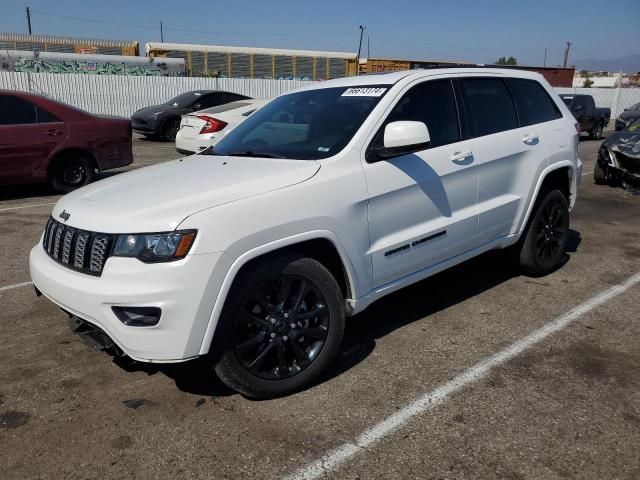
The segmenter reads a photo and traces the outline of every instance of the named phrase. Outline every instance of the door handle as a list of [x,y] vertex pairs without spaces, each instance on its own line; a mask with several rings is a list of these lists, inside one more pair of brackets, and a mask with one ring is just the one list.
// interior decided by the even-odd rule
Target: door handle
[[450,160],[458,165],[467,165],[473,162],[473,153],[470,151],[466,151],[462,152],[455,152],[452,156]]
[[533,145],[537,145],[539,142],[539,136],[537,135],[525,135],[522,139],[523,143],[533,146]]
[[62,132],[58,130],[52,129],[46,131],[46,135],[51,136],[57,136],[62,134]]

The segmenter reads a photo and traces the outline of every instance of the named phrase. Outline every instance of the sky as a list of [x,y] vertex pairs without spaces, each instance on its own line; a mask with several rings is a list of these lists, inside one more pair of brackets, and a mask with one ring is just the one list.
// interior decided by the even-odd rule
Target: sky
[[572,42],[569,61],[589,58],[612,59],[640,53],[640,0],[618,0],[614,3],[600,0],[509,0],[440,1],[418,0],[250,0],[160,0],[148,1],[100,0],[1,0],[0,5],[0,32],[27,33],[25,7],[31,8],[33,34],[133,40],[140,40],[142,52],[146,41],[160,41],[160,20],[164,21],[164,42],[209,44],[357,52],[361,24],[365,26],[362,56],[424,60],[460,60],[489,63],[502,56],[515,56],[521,65],[543,65],[546,47],[548,66],[561,65],[566,41]]

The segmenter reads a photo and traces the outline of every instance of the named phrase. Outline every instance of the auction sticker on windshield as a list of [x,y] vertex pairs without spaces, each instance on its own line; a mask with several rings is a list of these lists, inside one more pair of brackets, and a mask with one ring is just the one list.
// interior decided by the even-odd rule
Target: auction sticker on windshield
[[345,91],[341,96],[358,96],[375,97],[379,97],[386,92],[387,88],[371,87],[368,88],[350,88]]

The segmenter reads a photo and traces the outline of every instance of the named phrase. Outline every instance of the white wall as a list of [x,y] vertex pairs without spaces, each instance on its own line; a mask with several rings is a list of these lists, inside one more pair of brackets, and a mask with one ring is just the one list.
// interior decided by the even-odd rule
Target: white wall
[[[183,92],[199,89],[220,89],[240,93],[255,98],[271,98],[285,92],[315,83],[311,81],[248,79],[232,78],[228,79],[171,77],[96,76],[73,74],[63,74],[0,72],[0,89],[11,89],[42,94],[94,113],[128,117],[135,111],[146,106],[159,103]],[[556,88],[557,93],[583,93],[592,95],[597,106],[610,108],[614,119],[624,108],[640,101],[640,89],[572,88]]]
[[165,101],[181,93],[192,90],[203,89],[217,89],[230,91],[256,98],[272,98],[282,93],[314,83],[310,81],[224,78],[149,77],[64,74],[0,72],[0,89],[25,91],[44,95],[94,113],[128,117],[138,109]]

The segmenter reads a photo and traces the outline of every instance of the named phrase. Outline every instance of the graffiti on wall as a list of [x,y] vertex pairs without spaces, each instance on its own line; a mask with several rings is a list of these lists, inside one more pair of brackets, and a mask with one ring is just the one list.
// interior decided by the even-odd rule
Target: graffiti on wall
[[[171,74],[165,64],[159,63],[140,64],[128,65],[124,63],[98,62],[86,62],[74,60],[65,60],[53,61],[29,58],[19,58],[11,65],[2,64],[2,70],[29,73],[68,73],[98,75],[117,75],[140,76],[170,76]],[[172,76],[177,75],[174,72]]]

